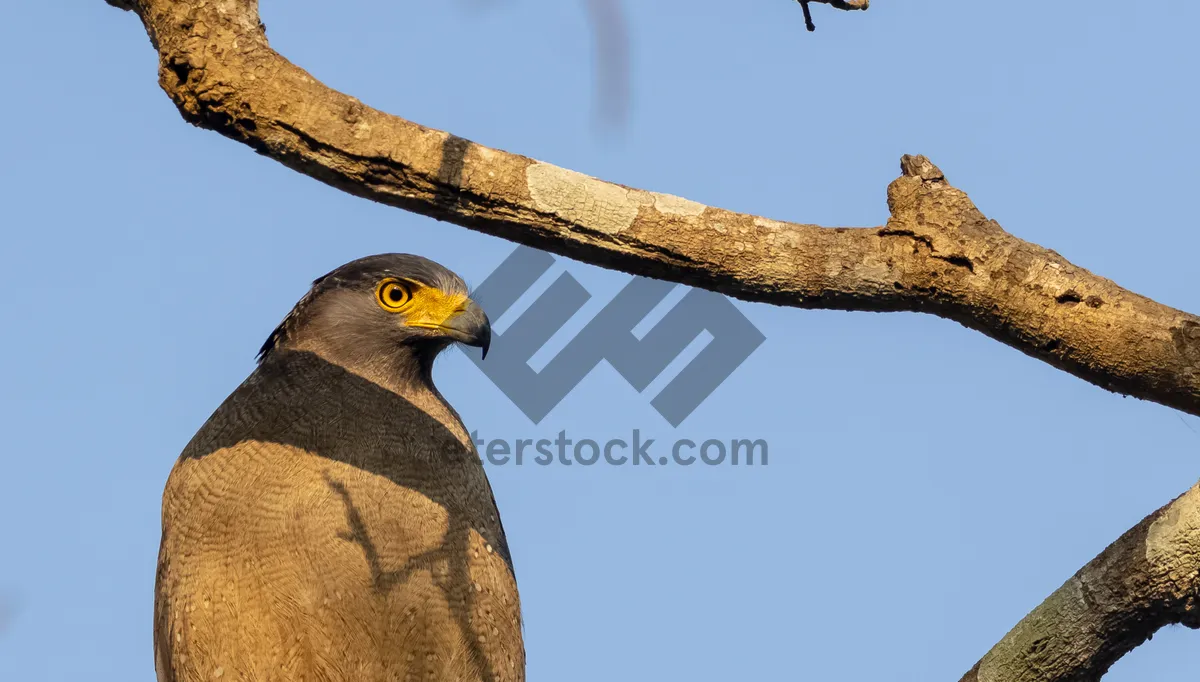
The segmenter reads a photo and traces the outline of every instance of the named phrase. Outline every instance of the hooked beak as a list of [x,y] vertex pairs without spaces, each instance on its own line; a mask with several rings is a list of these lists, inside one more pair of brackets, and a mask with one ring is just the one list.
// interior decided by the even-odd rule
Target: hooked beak
[[465,303],[465,308],[448,319],[440,325],[441,330],[449,337],[462,344],[482,348],[482,358],[486,358],[491,339],[491,332],[490,321],[481,307],[473,301],[468,299]]

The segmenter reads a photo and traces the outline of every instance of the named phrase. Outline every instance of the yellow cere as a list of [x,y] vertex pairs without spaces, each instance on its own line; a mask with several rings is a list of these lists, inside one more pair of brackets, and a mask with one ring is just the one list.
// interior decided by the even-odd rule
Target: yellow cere
[[415,281],[390,278],[381,281],[376,288],[376,297],[381,307],[389,312],[405,314],[407,325],[416,327],[437,328],[459,313],[465,310],[468,297],[462,294],[448,294],[436,288],[427,286]]

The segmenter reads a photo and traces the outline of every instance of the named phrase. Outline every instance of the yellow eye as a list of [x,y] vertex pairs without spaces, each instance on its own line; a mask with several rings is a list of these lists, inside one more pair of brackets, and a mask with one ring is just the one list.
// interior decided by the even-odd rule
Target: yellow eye
[[391,278],[380,281],[375,290],[377,301],[385,311],[394,313],[402,310],[412,301],[412,289],[408,283],[398,279]]

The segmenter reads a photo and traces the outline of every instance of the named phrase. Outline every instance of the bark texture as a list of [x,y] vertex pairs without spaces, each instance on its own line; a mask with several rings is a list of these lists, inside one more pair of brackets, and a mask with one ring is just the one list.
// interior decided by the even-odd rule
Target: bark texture
[[1098,680],[1123,655],[1150,638],[1159,629],[1172,623],[1200,629],[1200,506],[1200,484],[1144,519],[1078,572],[1015,627],[962,678],[960,682],[1029,682],[1060,681],[1083,682]]
[[[1071,263],[1052,251],[1013,237],[987,217],[924,156],[904,156],[901,176],[887,188],[890,217],[882,227],[818,227],[728,211],[669,195],[614,184],[519,155],[497,150],[381,112],[327,87],[270,48],[254,0],[106,0],[139,15],[159,55],[159,82],[187,121],[218,132],[311,177],[352,194],[605,267],[708,289],[746,300],[803,308],[925,312],[951,319],[1100,386],[1200,415],[1200,318],[1149,300]],[[1026,618],[963,679],[1002,682],[1097,679],[1117,659],[1167,622],[1198,626],[1195,603],[1200,577],[1200,491],[1194,488],[1122,537]],[[813,0],[841,9],[866,9],[867,1]]]

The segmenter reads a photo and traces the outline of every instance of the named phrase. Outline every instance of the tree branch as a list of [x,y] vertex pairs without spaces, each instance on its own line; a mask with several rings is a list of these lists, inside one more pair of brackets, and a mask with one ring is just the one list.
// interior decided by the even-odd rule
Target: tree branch
[[671,196],[609,183],[529,158],[497,150],[375,110],[324,85],[270,49],[253,0],[107,0],[138,12],[159,55],[159,82],[187,121],[216,131],[317,180],[356,195],[597,265],[717,291],[737,298],[802,308],[926,312],[952,319],[1109,390],[1137,396],[1200,415],[1200,319],[1140,296],[1070,263],[1056,253],[1013,237],[987,218],[924,157],[903,157],[902,176],[888,187],[888,224],[872,228],[825,228],[736,213]]
[[1200,629],[1200,609],[1196,601],[1200,593],[1200,484],[1144,519],[1084,567],[1009,632],[974,668],[961,678],[961,682],[1088,682],[1098,680],[1119,658],[1147,640],[1159,629],[1172,623]]

